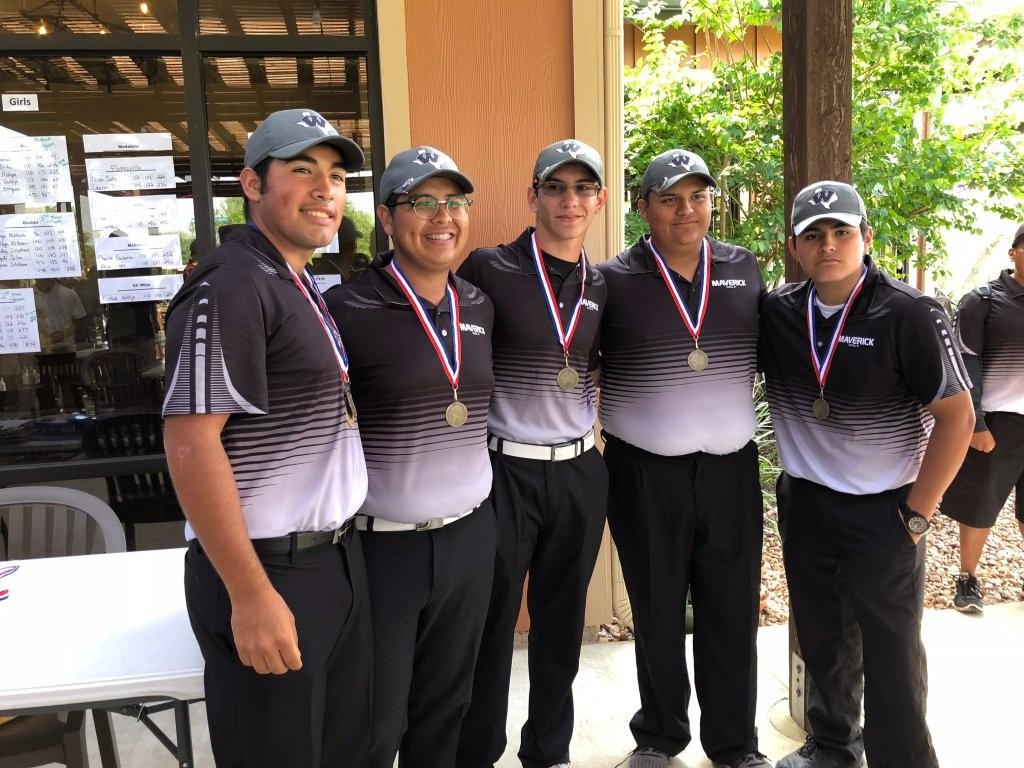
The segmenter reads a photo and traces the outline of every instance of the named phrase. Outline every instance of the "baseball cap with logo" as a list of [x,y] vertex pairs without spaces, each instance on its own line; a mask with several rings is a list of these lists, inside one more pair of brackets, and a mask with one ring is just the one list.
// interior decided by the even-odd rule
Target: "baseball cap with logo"
[[1016,248],[1022,242],[1024,242],[1024,223],[1018,227],[1013,238],[1012,245],[1011,247]]
[[852,185],[837,181],[827,180],[814,183],[803,188],[797,195],[793,204],[791,219],[793,235],[798,237],[808,226],[817,221],[827,219],[836,220],[852,226],[857,226],[868,221],[865,204],[859,193]]
[[640,197],[646,199],[650,192],[664,193],[681,180],[695,175],[704,179],[712,186],[717,186],[704,160],[697,154],[681,149],[672,149],[655,156],[648,165],[641,182]]
[[422,145],[399,153],[392,158],[381,177],[380,186],[380,201],[386,202],[395,196],[408,193],[427,179],[435,177],[447,178],[453,181],[464,194],[475,191],[470,179],[461,173],[452,158],[443,152],[433,147]]
[[535,181],[545,181],[556,171],[567,164],[574,163],[582,165],[591,171],[602,186],[604,173],[602,160],[596,149],[580,141],[573,139],[567,139],[555,142],[541,150],[536,160],[533,175]]
[[340,135],[332,125],[316,111],[301,108],[277,111],[268,116],[251,135],[247,143],[243,164],[251,169],[267,158],[290,159],[316,145],[327,144],[336,148],[341,153],[343,166],[347,172],[360,170],[364,164],[364,153],[353,140]]

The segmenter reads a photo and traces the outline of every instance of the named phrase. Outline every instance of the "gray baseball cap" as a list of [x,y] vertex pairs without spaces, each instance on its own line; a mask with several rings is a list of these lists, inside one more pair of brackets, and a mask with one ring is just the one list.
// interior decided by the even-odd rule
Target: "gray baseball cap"
[[1016,248],[1024,239],[1024,223],[1018,227],[1015,233],[1013,238],[1011,247]]
[[704,160],[697,154],[681,149],[672,149],[655,156],[649,163],[641,182],[640,197],[646,199],[650,192],[664,193],[681,180],[696,175],[706,180],[710,186],[717,186]]
[[859,193],[852,185],[837,181],[827,180],[813,183],[805,187],[799,192],[794,200],[791,217],[791,224],[794,237],[800,235],[808,226],[817,221],[827,219],[836,220],[852,226],[857,226],[868,221],[865,204]]
[[409,193],[422,182],[434,177],[447,178],[455,182],[463,193],[470,193],[474,191],[473,183],[461,172],[450,156],[433,147],[422,145],[399,153],[392,158],[381,177],[379,200],[385,203],[394,196]]
[[535,181],[545,181],[558,169],[570,163],[577,163],[584,166],[594,173],[597,180],[603,185],[604,172],[602,159],[596,149],[584,143],[574,139],[568,139],[555,142],[541,150],[536,161],[533,174]]
[[360,147],[352,139],[340,135],[329,122],[314,110],[301,108],[277,111],[268,116],[248,138],[243,164],[251,169],[267,158],[290,159],[300,154],[310,147],[322,144],[328,144],[336,148],[341,153],[343,166],[347,172],[363,169],[364,156]]

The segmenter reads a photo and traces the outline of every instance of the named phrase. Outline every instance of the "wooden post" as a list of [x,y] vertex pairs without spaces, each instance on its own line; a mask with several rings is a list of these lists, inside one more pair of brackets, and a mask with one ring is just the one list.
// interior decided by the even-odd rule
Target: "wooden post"
[[[785,205],[787,228],[793,199],[801,187],[818,180],[829,179],[851,182],[852,108],[852,43],[853,21],[852,0],[783,0],[782,37],[784,90],[783,107]],[[797,263],[787,253],[785,275],[787,282],[805,278]]]
[[[793,200],[801,188],[815,181],[827,179],[850,182],[852,166],[852,47],[853,23],[852,0],[783,0],[783,71],[784,83],[783,106],[785,207],[787,237]],[[791,615],[789,636],[790,668],[789,702],[791,716],[805,731],[811,731],[806,716],[809,699],[814,696],[813,687],[805,669]],[[806,277],[787,249],[785,271],[786,281],[802,280]]]

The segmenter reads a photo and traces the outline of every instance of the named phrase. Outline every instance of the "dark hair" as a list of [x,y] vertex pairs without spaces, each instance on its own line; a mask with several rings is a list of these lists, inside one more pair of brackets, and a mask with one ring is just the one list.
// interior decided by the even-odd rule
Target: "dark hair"
[[[273,158],[267,157],[255,165],[252,169],[257,175],[260,182],[259,192],[264,195],[268,190],[267,183],[269,168]],[[251,215],[248,197],[243,193],[243,211],[246,222],[251,221]]]

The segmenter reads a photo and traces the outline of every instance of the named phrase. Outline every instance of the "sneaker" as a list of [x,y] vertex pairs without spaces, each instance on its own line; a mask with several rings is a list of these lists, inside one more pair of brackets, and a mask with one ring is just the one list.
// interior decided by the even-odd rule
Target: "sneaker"
[[862,758],[854,763],[842,762],[824,751],[810,735],[800,748],[779,760],[776,764],[776,768],[864,768],[865,764]]
[[570,764],[568,762],[564,762],[562,763],[554,764],[548,767],[551,768],[570,768]]
[[628,764],[628,768],[667,768],[671,756],[655,749],[638,747],[631,753]]
[[976,577],[966,573],[960,573],[955,580],[955,595],[953,603],[955,608],[963,613],[978,614],[983,614],[983,603],[982,594]]
[[772,764],[768,760],[765,755],[755,750],[755,751],[741,757],[736,760],[726,763],[722,763],[714,762],[715,768],[772,768]]

